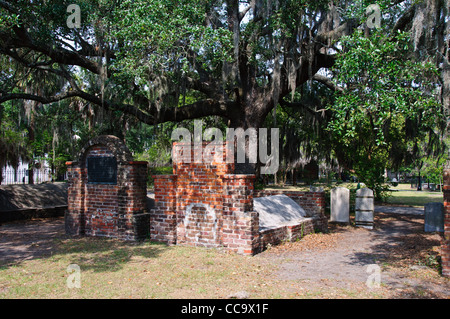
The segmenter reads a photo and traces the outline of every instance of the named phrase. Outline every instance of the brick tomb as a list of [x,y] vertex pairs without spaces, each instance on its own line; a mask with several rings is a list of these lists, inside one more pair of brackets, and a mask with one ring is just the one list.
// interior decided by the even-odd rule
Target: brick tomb
[[148,238],[149,232],[149,214],[147,210],[147,162],[139,162],[133,161],[131,153],[122,141],[116,137],[103,135],[90,140],[80,153],[78,162],[67,162],[69,183],[68,188],[68,209],[65,215],[65,223],[66,233],[72,235],[102,236],[127,240],[137,240]]
[[[272,194],[261,191],[255,192],[254,187],[255,175],[234,174],[235,163],[226,163],[226,152],[211,152],[212,156],[208,161],[195,160],[194,154],[198,154],[205,149],[205,143],[190,144],[182,143],[173,143],[173,154],[183,155],[183,160],[174,160],[173,175],[155,175],[155,207],[151,211],[150,227],[152,240],[173,244],[209,247],[221,247],[238,253],[251,255],[260,252],[266,245],[286,240],[294,240],[308,233],[313,232],[316,227],[322,230],[327,227],[327,219],[323,215],[325,204],[325,196],[323,192],[312,193],[304,192],[292,192],[292,198],[298,203],[305,206],[310,216],[297,224],[262,230],[260,229],[259,214],[254,210],[253,201],[254,196],[266,196]],[[225,144],[220,147],[226,150]]]

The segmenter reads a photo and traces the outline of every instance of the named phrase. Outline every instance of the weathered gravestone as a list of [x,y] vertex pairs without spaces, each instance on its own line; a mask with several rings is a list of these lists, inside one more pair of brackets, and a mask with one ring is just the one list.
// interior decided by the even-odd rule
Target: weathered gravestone
[[358,227],[363,227],[369,229],[373,229],[374,219],[374,195],[372,190],[368,188],[363,188],[356,191],[355,210],[355,225]]
[[444,232],[444,207],[443,203],[439,202],[433,202],[431,203],[427,203],[424,207],[424,232]]
[[349,189],[342,187],[336,187],[331,190],[331,216],[330,221],[332,222],[349,223],[349,216],[350,204],[349,206],[350,198],[350,193]]

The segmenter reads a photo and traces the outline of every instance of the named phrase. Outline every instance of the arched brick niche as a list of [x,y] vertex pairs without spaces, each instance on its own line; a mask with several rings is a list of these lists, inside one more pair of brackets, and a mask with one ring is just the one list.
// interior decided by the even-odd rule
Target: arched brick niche
[[[207,143],[190,144],[188,148],[180,149],[188,145],[183,143],[173,143],[173,151],[177,154],[190,157],[191,161],[174,161],[173,175],[155,175],[155,207],[151,212],[151,236],[152,240],[181,245],[209,247],[222,247],[239,253],[252,255],[260,251],[259,234],[259,214],[253,211],[253,192],[255,175],[234,174],[234,163],[226,163],[226,152],[222,152],[222,161],[215,157],[207,161],[195,161],[195,153],[203,150]],[[221,147],[226,148],[225,142]]]
[[147,162],[133,161],[131,153],[122,140],[114,136],[104,135],[92,139],[84,146],[79,155],[77,162],[67,162],[68,170],[68,209],[65,216],[66,234],[108,237],[126,240],[140,240],[149,237],[149,216],[146,199],[147,193]]

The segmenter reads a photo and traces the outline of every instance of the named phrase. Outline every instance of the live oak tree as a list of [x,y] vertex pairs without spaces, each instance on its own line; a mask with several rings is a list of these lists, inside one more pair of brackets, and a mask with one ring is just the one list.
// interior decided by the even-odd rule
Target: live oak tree
[[[208,116],[218,116],[226,120],[230,127],[261,127],[267,116],[281,103],[294,109],[318,112],[317,106],[294,100],[295,92],[307,83],[319,82],[337,93],[348,89],[331,80],[333,73],[318,72],[332,68],[336,60],[336,53],[342,51],[338,40],[361,27],[368,33],[366,7],[377,2],[385,18],[381,22],[386,32],[413,31],[414,51],[419,59],[432,58],[435,65],[440,68],[441,102],[448,107],[449,86],[448,45],[448,0],[405,1],[397,0],[370,1],[284,0],[170,0],[76,1],[80,8],[80,26],[74,28],[68,21],[73,13],[67,10],[67,1],[28,0],[6,1],[0,0],[0,53],[14,65],[2,72],[0,104],[12,100],[26,100],[46,104],[68,99],[80,101],[114,112],[119,112],[151,125],[170,121],[175,122]],[[45,72],[60,78],[65,83],[56,93],[43,90],[27,90],[20,80],[24,72],[16,72],[19,68],[32,72]]]
[[[216,115],[228,119],[233,127],[259,127],[266,116],[276,105],[278,101],[310,79],[329,83],[328,79],[315,74],[320,68],[333,66],[334,56],[327,51],[332,47],[332,41],[349,32],[356,26],[351,18],[341,16],[336,5],[328,1],[285,0],[271,1],[206,0],[102,1],[79,1],[81,22],[81,28],[68,28],[67,23],[68,14],[66,1],[0,1],[0,52],[30,71],[38,69],[58,76],[67,83],[64,89],[53,95],[26,91],[23,86],[19,92],[12,90],[18,85],[13,76],[2,84],[0,102],[15,99],[29,99],[45,104],[69,98],[77,97],[104,108],[117,110],[134,115],[142,122],[150,124]],[[179,99],[188,90],[198,92],[198,100],[184,105]],[[96,77],[99,87],[86,86],[82,74]]]

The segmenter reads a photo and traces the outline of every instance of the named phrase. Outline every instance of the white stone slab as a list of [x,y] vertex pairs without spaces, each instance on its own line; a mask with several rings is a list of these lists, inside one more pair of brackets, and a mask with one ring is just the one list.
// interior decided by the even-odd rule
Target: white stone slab
[[336,187],[331,190],[331,199],[330,197],[331,202],[330,204],[331,208],[331,212],[330,221],[332,222],[336,222],[349,223],[350,199],[350,193],[349,189],[342,187]]
[[268,229],[282,226],[298,224],[302,220],[306,219],[306,213],[304,209],[288,196],[284,195],[276,195],[272,196],[254,198],[254,210],[259,213],[260,229]]

